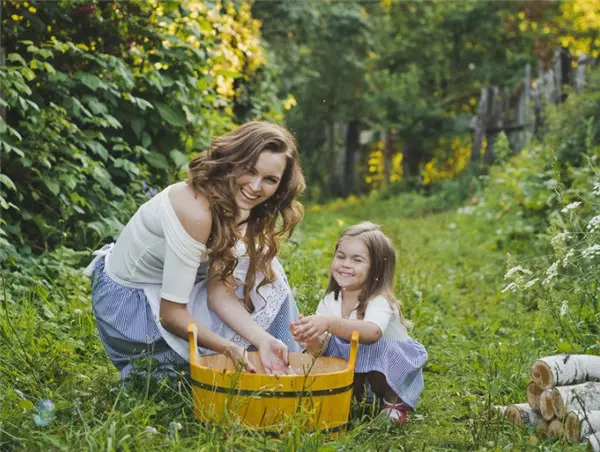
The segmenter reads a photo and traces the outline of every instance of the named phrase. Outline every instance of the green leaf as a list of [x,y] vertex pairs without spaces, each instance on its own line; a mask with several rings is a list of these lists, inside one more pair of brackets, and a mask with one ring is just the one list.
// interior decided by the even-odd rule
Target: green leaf
[[184,153],[176,149],[174,149],[169,152],[169,155],[178,168],[181,168],[185,166],[189,163],[189,159],[187,155]]
[[131,127],[139,141],[142,137],[142,134],[145,126],[145,122],[144,119],[140,118],[133,118],[130,123]]
[[105,83],[98,77],[92,74],[80,72],[78,72],[74,75],[79,79],[80,79],[83,84],[95,92],[99,88],[106,89],[107,87]]
[[93,178],[104,188],[110,188],[113,184],[109,173],[103,168],[99,166],[96,166],[92,173]]
[[24,67],[26,64],[26,63],[22,56],[16,53],[11,53],[7,56],[7,60],[11,62],[15,62],[21,63]]
[[7,176],[5,174],[1,174],[0,172],[0,183],[4,185],[9,189],[16,191],[16,187],[12,180]]
[[158,169],[168,169],[169,165],[167,160],[164,155],[156,152],[151,152],[144,155],[145,160],[152,166]]
[[45,184],[52,194],[56,196],[60,191],[60,186],[57,181],[52,180],[44,179]]
[[92,140],[91,140],[87,142],[87,145],[92,152],[99,156],[105,161],[108,159],[109,154],[107,150],[103,145],[96,141]]
[[160,103],[156,103],[156,107],[162,119],[174,126],[179,127],[184,127],[186,124],[185,117],[182,111],[179,108],[179,111],[165,104]]

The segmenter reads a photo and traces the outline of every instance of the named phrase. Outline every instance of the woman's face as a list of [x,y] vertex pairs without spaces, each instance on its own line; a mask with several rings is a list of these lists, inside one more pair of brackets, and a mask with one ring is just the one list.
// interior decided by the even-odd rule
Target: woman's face
[[235,200],[238,208],[244,211],[248,211],[267,200],[274,195],[281,181],[281,179],[286,168],[286,157],[284,153],[276,153],[269,151],[262,151],[255,164],[235,180],[236,185],[235,190]]

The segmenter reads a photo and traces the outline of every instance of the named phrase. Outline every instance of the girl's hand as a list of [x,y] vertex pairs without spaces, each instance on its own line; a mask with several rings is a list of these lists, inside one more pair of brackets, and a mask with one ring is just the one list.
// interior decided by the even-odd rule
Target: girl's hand
[[290,373],[288,357],[288,349],[286,345],[279,340],[272,337],[271,339],[263,341],[258,344],[258,351],[261,362],[267,374],[281,375],[285,375]]
[[322,315],[314,315],[305,317],[300,316],[299,320],[291,325],[294,336],[299,343],[312,344],[319,341],[320,337],[329,330],[329,317]]
[[224,352],[224,354],[233,361],[236,370],[241,367],[244,371],[251,373],[256,373],[256,369],[252,363],[248,359],[247,349],[237,346],[233,345]]

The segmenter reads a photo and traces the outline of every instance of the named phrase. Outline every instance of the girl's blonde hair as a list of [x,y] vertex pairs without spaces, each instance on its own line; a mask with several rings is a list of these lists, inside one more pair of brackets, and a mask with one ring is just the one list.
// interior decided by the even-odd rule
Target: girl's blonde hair
[[274,281],[275,277],[271,264],[280,249],[279,238],[285,236],[289,237],[303,216],[303,206],[295,199],[305,190],[305,182],[300,166],[298,149],[294,138],[289,131],[278,125],[266,122],[249,122],[230,132],[213,140],[210,150],[197,156],[190,162],[187,182],[194,190],[207,196],[210,200],[213,221],[210,239],[210,264],[214,275],[229,285],[233,286],[233,272],[238,261],[234,249],[236,241],[241,238],[237,221],[238,209],[235,199],[236,179],[251,169],[263,151],[285,154],[286,166],[277,189],[272,197],[252,209],[246,223],[245,239],[249,261],[244,290],[244,303],[247,310],[253,313],[254,307],[249,296],[258,270],[265,276],[259,287]]
[[[359,295],[357,310],[357,319],[363,319],[368,304],[370,300],[380,295],[386,298],[392,307],[397,307],[401,322],[408,328],[412,327],[413,323],[403,317],[401,311],[401,304],[394,294],[395,252],[394,247],[390,239],[380,230],[380,226],[371,222],[362,222],[346,229],[336,243],[334,255],[337,251],[342,240],[349,237],[357,237],[364,241],[369,253],[370,266],[365,284]],[[341,288],[334,277],[330,275],[327,293],[333,292],[336,300],[340,297]]]

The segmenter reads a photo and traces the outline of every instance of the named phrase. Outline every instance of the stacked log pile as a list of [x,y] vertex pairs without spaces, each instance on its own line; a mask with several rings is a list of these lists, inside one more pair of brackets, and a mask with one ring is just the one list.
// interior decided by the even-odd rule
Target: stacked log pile
[[577,443],[586,441],[590,451],[600,452],[600,356],[563,354],[537,359],[531,366],[531,381],[526,390],[526,403],[495,407],[507,420],[517,425],[531,425],[539,432],[540,436],[551,437],[565,437],[568,441]]

